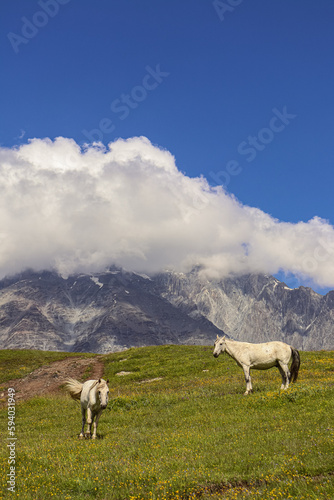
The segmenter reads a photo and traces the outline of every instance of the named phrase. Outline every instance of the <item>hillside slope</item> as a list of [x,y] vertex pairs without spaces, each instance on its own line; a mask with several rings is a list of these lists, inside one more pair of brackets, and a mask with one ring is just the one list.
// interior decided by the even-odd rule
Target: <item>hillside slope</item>
[[[29,500],[49,498],[80,500],[91,498],[98,500],[141,499],[242,500],[267,500],[278,498],[298,500],[334,498],[334,352],[301,352],[301,366],[298,381],[286,391],[280,391],[281,378],[277,368],[253,372],[254,393],[243,397],[245,383],[242,369],[225,354],[216,359],[212,355],[212,346],[165,345],[131,349],[123,352],[97,356],[82,354],[29,351],[0,351],[0,370],[14,365],[25,372],[22,381],[6,381],[15,391],[19,444],[16,482],[20,497]],[[103,378],[109,379],[109,402],[99,421],[98,438],[95,442],[78,439],[82,424],[80,405],[72,399],[63,386],[64,375],[82,379],[99,376],[94,370],[97,361],[102,364]],[[7,498],[8,447],[0,448],[0,497]],[[0,418],[1,428],[8,432],[8,392],[4,391]],[[46,382],[37,389],[32,383]]]

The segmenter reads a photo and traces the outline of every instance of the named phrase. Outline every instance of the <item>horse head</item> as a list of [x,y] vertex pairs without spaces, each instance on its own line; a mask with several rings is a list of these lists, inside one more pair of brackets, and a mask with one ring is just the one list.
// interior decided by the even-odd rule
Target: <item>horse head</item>
[[214,347],[213,355],[214,357],[218,357],[220,353],[225,351],[226,347],[226,342],[225,344],[226,337],[219,337],[217,334],[217,338],[215,342]]
[[98,388],[98,396],[101,409],[105,409],[107,407],[109,396],[109,388],[108,386],[109,380],[106,381],[102,379],[100,379],[99,378],[97,390]]

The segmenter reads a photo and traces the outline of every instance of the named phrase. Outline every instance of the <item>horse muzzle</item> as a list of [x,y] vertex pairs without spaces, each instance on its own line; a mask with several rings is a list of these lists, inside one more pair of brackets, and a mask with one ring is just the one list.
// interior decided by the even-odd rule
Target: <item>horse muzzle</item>
[[219,355],[218,353],[213,353],[213,355],[216,359]]

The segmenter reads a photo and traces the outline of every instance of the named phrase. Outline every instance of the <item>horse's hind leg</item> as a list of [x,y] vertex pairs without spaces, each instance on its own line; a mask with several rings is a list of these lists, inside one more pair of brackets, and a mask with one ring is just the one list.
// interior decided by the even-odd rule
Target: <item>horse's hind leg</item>
[[281,362],[278,362],[278,368],[280,372],[282,379],[281,391],[282,390],[286,389],[289,387],[290,373],[288,366],[288,365]]
[[82,415],[82,427],[81,432],[79,436],[79,438],[83,438],[84,436],[84,428],[86,421],[85,410],[86,409],[82,407],[81,409]]
[[243,369],[246,383],[246,391],[244,394],[244,395],[248,395],[251,391],[252,393],[252,386],[250,374],[250,367],[245,365],[243,365]]

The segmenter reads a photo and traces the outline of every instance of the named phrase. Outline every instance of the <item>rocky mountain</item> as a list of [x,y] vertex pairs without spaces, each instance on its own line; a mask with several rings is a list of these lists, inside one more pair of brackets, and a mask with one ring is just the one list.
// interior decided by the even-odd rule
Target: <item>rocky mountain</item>
[[323,296],[306,287],[291,289],[274,277],[260,274],[252,274],[216,281],[211,281],[201,278],[201,274],[196,271],[189,274],[166,273],[157,277],[158,287],[162,296],[170,302],[193,318],[204,316],[216,326],[232,338],[239,341],[262,342],[273,340],[280,340],[303,350],[334,350],[334,291],[330,291],[327,295]]
[[37,273],[29,272],[0,281],[0,349],[36,349],[106,353],[135,346],[172,344],[213,344],[216,336],[224,333],[237,340],[260,342],[271,340],[282,340],[304,350],[334,349],[334,291],[323,296],[306,287],[291,289],[271,276],[259,275],[249,275],[216,281],[204,279],[199,269],[187,274],[165,272],[152,278],[112,267],[108,272],[91,275],[81,275],[64,278],[52,272]]
[[0,282],[0,349],[36,349],[103,353],[116,351],[135,346],[172,344],[212,344],[214,338],[222,332],[203,316],[191,317],[181,309],[176,307],[160,294],[155,286],[155,282],[148,277],[115,269],[102,274],[73,276],[65,279],[51,272],[36,273],[30,272]]

